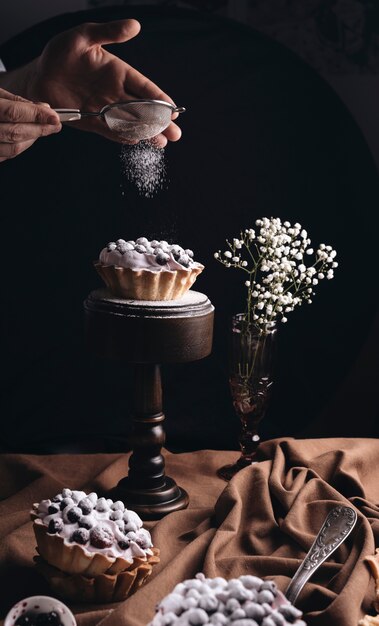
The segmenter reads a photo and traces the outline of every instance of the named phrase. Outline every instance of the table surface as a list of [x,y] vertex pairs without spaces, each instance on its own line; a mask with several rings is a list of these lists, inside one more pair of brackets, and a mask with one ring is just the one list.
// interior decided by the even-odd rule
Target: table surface
[[[363,614],[369,612],[374,596],[374,583],[363,557],[373,553],[379,542],[379,441],[375,439],[317,439],[299,440],[284,438],[261,443],[258,462],[240,472],[227,484],[216,476],[217,467],[237,459],[237,452],[205,450],[176,455],[165,451],[166,472],[188,491],[191,500],[188,509],[173,513],[156,522],[145,522],[151,532],[154,544],[161,549],[161,560],[144,586],[124,602],[107,605],[70,605],[80,626],[94,626],[101,622],[110,626],[144,626],[152,619],[156,603],[173,589],[175,584],[202,571],[207,576],[235,577],[248,573],[275,580],[280,589],[284,590],[312,543],[327,513],[336,505],[350,502],[358,511],[358,523],[348,539],[317,571],[299,597],[297,604],[304,612],[307,626],[337,624],[341,626],[356,626]],[[0,617],[19,599],[37,594],[49,595],[47,584],[34,567],[35,542],[29,514],[32,503],[55,495],[64,487],[100,492],[112,488],[127,472],[129,455],[117,454],[70,455],[26,455],[8,454],[0,456]]]

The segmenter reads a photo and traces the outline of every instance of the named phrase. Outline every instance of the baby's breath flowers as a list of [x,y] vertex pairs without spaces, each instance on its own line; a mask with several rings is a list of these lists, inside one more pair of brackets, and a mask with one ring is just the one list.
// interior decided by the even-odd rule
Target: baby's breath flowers
[[321,280],[334,278],[334,269],[339,266],[336,260],[336,252],[330,245],[320,244],[315,251],[311,246],[311,241],[306,230],[298,223],[291,225],[289,221],[282,222],[280,218],[264,217],[255,221],[256,228],[247,229],[231,241],[226,240],[228,248],[223,252],[219,251],[214,254],[215,259],[226,266],[242,270],[246,275],[245,285],[247,289],[247,305],[245,315],[246,322],[251,323],[256,326],[263,332],[273,327],[277,321],[287,322],[287,315],[304,302],[310,304],[315,293],[314,289]]

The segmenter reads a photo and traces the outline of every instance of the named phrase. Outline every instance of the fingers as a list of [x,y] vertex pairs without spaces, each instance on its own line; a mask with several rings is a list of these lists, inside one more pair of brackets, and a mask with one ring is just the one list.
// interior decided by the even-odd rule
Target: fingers
[[60,131],[61,127],[54,125],[32,124],[13,123],[15,124],[0,123],[0,142],[5,143],[14,144],[29,141],[34,141],[40,137],[46,136]]
[[99,44],[100,45],[125,42],[136,36],[140,31],[141,27],[139,22],[134,19],[127,19],[104,23],[86,23],[79,27],[79,32],[86,38],[89,45]]
[[13,158],[17,156],[32,145],[38,138],[59,132],[61,128],[56,126],[48,125],[26,124],[4,124],[0,123],[0,161]]
[[181,138],[182,132],[180,128],[173,122],[161,133],[166,137],[168,141],[172,141],[173,142],[177,141]]
[[[135,97],[143,99],[153,99],[162,100],[170,103],[175,104],[173,100],[154,83],[132,67],[129,67],[124,85],[125,92],[132,93]],[[181,135],[181,130],[176,124],[172,123],[170,125],[163,133],[169,141],[176,141],[180,139]],[[173,113],[172,118],[174,120],[178,117],[179,113]]]
[[153,138],[152,141],[157,147],[163,148],[167,145],[168,141],[178,141],[180,138],[182,133],[180,128],[175,124],[171,123],[169,127],[165,129],[162,133]]
[[34,143],[34,139],[30,141],[28,141],[15,144],[6,144],[0,143],[0,162],[13,158],[17,156],[30,147]]
[[[175,105],[174,101],[153,82],[131,66],[128,66],[124,83],[125,92],[129,94],[133,94],[134,97],[146,99],[156,99],[163,100]],[[174,119],[178,114],[174,114]]]
[[9,99],[7,100],[17,101],[28,102],[27,100],[23,98],[4,89],[0,88],[0,98]]
[[0,161],[13,158],[27,149],[40,137],[61,131],[61,126],[58,115],[45,103],[33,103],[13,94],[1,89],[0,92]]
[[60,125],[59,115],[49,107],[42,104],[36,104],[22,100],[13,100],[2,98],[0,97],[0,123],[28,123],[47,124]]

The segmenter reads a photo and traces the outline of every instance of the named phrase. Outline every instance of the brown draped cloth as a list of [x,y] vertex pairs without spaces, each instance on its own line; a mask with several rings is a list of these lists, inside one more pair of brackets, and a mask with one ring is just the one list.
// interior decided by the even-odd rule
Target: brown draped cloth
[[[144,586],[124,602],[108,605],[70,605],[80,626],[144,626],[152,619],[156,603],[174,588],[175,584],[202,571],[209,577],[218,576],[229,578],[249,573],[275,580],[283,591],[312,543],[326,515],[337,504],[351,503],[358,511],[357,526],[344,543],[317,571],[304,588],[297,602],[309,626],[356,626],[363,614],[369,612],[374,596],[374,583],[363,557],[373,554],[379,540],[379,441],[374,439],[340,438],[299,440],[284,438],[265,442],[260,447],[259,462],[241,471],[227,484],[216,476],[217,467],[237,459],[238,453],[206,450],[182,454],[165,453],[167,474],[173,476],[190,494],[190,508],[169,515],[157,522],[145,523],[152,533],[154,545],[161,549],[161,560]],[[102,492],[114,486],[127,472],[127,455],[117,454],[33,456],[32,455],[0,455],[0,573],[1,619],[17,600],[30,595],[41,594],[51,595],[46,584],[34,567],[35,544],[29,512],[32,503],[55,495],[64,487]]]

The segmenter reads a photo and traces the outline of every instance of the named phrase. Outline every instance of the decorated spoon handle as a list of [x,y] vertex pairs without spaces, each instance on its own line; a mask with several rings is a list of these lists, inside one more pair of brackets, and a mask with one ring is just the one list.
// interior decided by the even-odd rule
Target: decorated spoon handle
[[323,562],[340,546],[350,533],[354,527],[357,520],[357,513],[353,508],[346,506],[337,506],[330,511],[309,551],[293,577],[288,587],[285,592],[285,596],[293,605],[304,585]]

